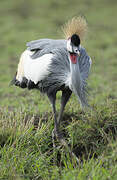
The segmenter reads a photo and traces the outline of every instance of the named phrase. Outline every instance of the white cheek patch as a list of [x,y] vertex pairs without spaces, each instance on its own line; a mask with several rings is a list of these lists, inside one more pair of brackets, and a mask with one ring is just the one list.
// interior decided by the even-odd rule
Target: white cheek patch
[[70,52],[72,52],[71,40],[70,38],[67,42],[67,50]]

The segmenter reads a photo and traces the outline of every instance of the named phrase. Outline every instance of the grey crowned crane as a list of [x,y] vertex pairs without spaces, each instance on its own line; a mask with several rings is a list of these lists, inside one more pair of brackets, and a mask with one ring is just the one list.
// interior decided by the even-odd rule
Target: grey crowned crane
[[[60,136],[60,130],[59,132],[60,123],[65,106],[69,99],[72,93],[73,92],[79,100],[80,103],[83,108],[88,106],[86,95],[86,89],[87,83],[86,83],[91,65],[91,58],[87,54],[85,49],[81,45],[81,41],[84,37],[87,30],[87,24],[84,18],[80,17],[75,17],[71,20],[63,26],[63,31],[65,35],[66,39],[57,40],[49,39],[43,39],[32,41],[27,43],[27,48],[22,54],[19,62],[17,71],[15,77],[12,81],[13,84],[22,88],[26,88],[31,89],[35,88],[46,94],[51,102],[54,116],[54,134],[59,140]],[[61,104],[60,112],[57,119],[56,114],[56,108],[55,104],[57,91],[62,91]]]

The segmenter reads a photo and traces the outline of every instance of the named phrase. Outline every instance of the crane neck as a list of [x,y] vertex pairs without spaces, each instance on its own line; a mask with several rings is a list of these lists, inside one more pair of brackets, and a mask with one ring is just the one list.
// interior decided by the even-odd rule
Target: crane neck
[[80,79],[80,74],[79,65],[79,61],[78,63],[79,56],[77,54],[73,53],[69,53],[68,55],[70,63],[70,70],[74,78],[75,76],[78,80],[78,76]]
[[71,56],[71,53],[70,52],[68,56],[69,56],[70,65],[71,79],[71,87],[73,91],[75,94],[76,95],[77,95],[80,100],[81,94],[81,83],[82,83],[80,71],[79,66],[79,61],[78,60],[79,56],[77,55],[74,59],[74,54],[72,58]]

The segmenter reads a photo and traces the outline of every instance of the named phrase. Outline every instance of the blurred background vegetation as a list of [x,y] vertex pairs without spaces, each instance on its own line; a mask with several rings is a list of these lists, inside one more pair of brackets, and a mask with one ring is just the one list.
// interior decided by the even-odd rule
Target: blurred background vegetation
[[[14,0],[0,0],[0,146],[0,179],[6,179],[73,179],[116,179],[117,165],[117,146],[116,141],[117,129],[117,19],[117,1],[113,0],[55,0],[22,0],[18,1]],[[78,167],[69,161],[69,158],[64,159],[64,149],[59,164],[53,167],[52,160],[53,156],[52,152],[48,153],[52,148],[51,143],[51,133],[53,126],[51,108],[47,98],[39,94],[39,91],[33,91],[23,90],[16,87],[10,87],[9,84],[15,74],[20,55],[26,47],[26,42],[42,38],[50,38],[59,39],[64,38],[61,28],[62,25],[74,16],[83,15],[86,19],[88,23],[89,29],[87,38],[82,44],[86,49],[92,60],[92,68],[90,77],[88,81],[90,88],[90,95],[89,102],[95,110],[92,114],[88,114],[82,115],[79,105],[75,96],[73,94],[66,108],[66,112],[64,119],[71,122],[71,124],[64,125],[68,134],[68,141],[79,158],[83,159],[84,156],[83,166]],[[36,133],[32,135],[32,125],[36,120],[41,122]],[[58,94],[58,100],[60,100],[60,94]],[[57,107],[59,110],[59,103],[57,103]]]
[[103,86],[103,93],[109,93],[113,88],[113,94],[116,90],[116,71],[114,70],[116,63],[115,59],[117,55],[116,50],[116,46],[117,42],[116,37],[116,20],[117,2],[113,0],[97,0],[85,0],[81,1],[73,0],[75,1],[65,0],[56,1],[54,0],[39,0],[41,1],[33,0],[35,1],[29,0],[12,1],[0,0],[0,22],[1,26],[0,31],[0,65],[1,69],[0,72],[1,82],[0,80],[1,86],[6,86],[6,92],[8,88],[7,84],[12,78],[18,62],[21,52],[26,48],[25,45],[28,41],[37,39],[42,38],[64,38],[61,30],[61,26],[69,19],[80,14],[81,15],[85,16],[89,26],[89,33],[87,38],[83,45],[87,50],[93,61],[92,71],[95,71],[92,74],[93,81],[92,88],[99,89]]

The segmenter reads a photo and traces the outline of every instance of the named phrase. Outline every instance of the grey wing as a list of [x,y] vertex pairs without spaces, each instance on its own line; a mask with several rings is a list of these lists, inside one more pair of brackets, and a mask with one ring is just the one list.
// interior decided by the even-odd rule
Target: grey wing
[[33,41],[27,43],[27,49],[31,51],[35,51],[35,52],[32,56],[33,59],[37,58],[45,54],[52,53],[54,53],[55,52],[57,48],[62,48],[60,47],[65,48],[66,46],[66,40],[62,40],[46,39],[42,39]]
[[28,42],[26,45],[27,46],[29,50],[33,51],[39,49],[43,49],[44,47],[45,46],[49,44],[50,44],[51,40],[52,39],[38,39],[40,40],[36,40]]
[[86,98],[87,92],[87,81],[89,74],[92,62],[91,59],[87,54],[85,49],[83,47],[80,52],[81,52],[81,55],[79,59],[79,66],[82,82],[82,83],[81,87],[82,91],[81,90],[83,99],[86,99],[86,103],[85,101],[86,105],[87,103],[87,98]]
[[79,61],[79,66],[82,80],[85,81],[87,80],[90,70],[92,62],[91,59],[87,54],[84,48],[82,48],[81,51],[81,55]]

